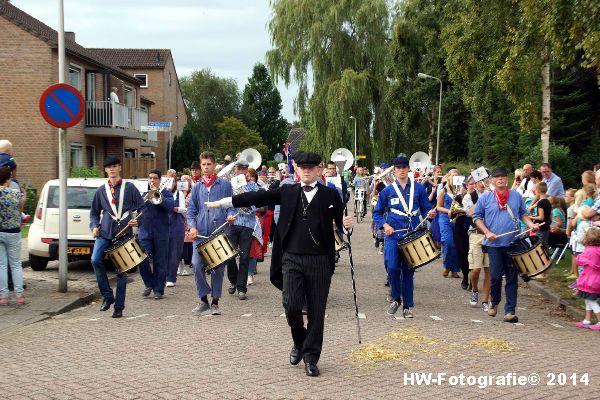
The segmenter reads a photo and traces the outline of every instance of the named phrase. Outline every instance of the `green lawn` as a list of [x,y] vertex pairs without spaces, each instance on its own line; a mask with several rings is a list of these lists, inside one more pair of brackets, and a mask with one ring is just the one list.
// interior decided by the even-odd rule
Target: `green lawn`
[[26,238],[28,237],[28,233],[29,231],[30,225],[25,225],[21,227],[21,236],[22,238]]
[[568,300],[571,305],[576,306],[582,309],[585,309],[583,300],[576,296],[573,291],[568,286],[572,281],[567,280],[566,276],[570,274],[571,268],[571,255],[568,250],[558,265],[556,265],[554,261],[549,271],[547,279],[544,284],[550,288],[562,298]]

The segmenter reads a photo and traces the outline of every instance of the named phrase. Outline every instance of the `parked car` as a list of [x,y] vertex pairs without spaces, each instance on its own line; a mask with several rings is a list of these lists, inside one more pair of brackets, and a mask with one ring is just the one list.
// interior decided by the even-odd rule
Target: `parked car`
[[[32,269],[38,271],[45,270],[49,261],[58,259],[59,227],[59,180],[50,180],[44,186],[41,192],[34,218],[28,234],[28,248],[30,264]],[[98,178],[69,178],[67,182],[68,232],[68,253],[69,261],[84,260],[91,259],[94,242],[89,226],[89,214],[93,198],[98,187],[107,180]]]

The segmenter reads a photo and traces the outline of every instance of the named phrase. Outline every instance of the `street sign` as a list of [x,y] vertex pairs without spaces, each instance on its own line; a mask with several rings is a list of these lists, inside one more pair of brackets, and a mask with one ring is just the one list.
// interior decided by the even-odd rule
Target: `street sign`
[[151,126],[167,128],[170,128],[172,125],[173,124],[169,121],[152,121],[148,123]]
[[140,129],[140,131],[146,132],[155,131],[161,131],[162,129],[162,127],[158,126],[141,126]]
[[79,90],[72,86],[67,84],[60,83],[51,85],[42,93],[39,103],[39,109],[44,119],[50,124],[58,128],[68,128],[74,126],[80,122],[83,117],[85,108],[84,105],[84,100]]

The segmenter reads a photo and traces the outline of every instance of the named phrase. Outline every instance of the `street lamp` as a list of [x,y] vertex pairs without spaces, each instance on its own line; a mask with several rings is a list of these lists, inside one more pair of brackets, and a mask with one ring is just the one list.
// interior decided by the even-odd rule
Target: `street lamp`
[[357,150],[357,120],[354,116],[350,116],[350,119],[354,120],[354,163],[355,169],[356,171],[358,157]]
[[427,74],[421,73],[419,72],[417,76],[422,79],[433,79],[438,81],[440,85],[440,93],[439,104],[438,119],[437,134],[436,151],[436,155],[435,162],[438,166],[439,152],[440,129],[441,119],[441,115],[442,93],[442,81],[438,78]]

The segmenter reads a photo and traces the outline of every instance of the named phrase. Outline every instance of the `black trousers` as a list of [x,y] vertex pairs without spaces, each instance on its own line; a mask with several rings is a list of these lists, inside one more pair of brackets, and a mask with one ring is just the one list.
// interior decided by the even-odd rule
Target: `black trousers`
[[469,226],[464,222],[463,217],[459,217],[455,225],[454,234],[454,240],[456,252],[456,258],[458,266],[463,274],[463,282],[468,283],[469,267],[468,261],[469,239],[468,232]]
[[235,225],[230,225],[230,233],[228,236],[234,248],[239,246],[240,251],[239,260],[239,270],[235,257],[228,261],[227,268],[227,273],[228,279],[231,285],[235,285],[238,291],[246,293],[247,291],[248,268],[249,260],[249,253],[252,241],[252,237],[253,229],[246,227]]
[[[285,252],[282,261],[283,283],[283,305],[286,313],[287,321],[290,327],[294,345],[301,350],[305,362],[318,363],[322,348],[325,314],[326,306],[331,280],[331,268],[327,255],[309,255],[295,254]],[[308,323],[305,329],[302,312],[302,308],[306,301]]]

